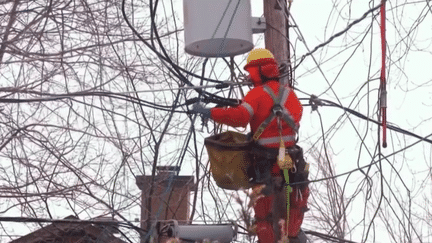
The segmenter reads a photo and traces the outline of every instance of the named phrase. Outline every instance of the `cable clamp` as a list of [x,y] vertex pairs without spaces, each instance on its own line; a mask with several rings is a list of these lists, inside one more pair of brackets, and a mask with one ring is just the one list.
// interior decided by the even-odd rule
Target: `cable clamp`
[[311,95],[310,99],[309,100],[309,104],[311,105],[312,109],[312,111],[314,111],[318,110],[318,106],[322,106],[323,104],[323,102],[315,95]]

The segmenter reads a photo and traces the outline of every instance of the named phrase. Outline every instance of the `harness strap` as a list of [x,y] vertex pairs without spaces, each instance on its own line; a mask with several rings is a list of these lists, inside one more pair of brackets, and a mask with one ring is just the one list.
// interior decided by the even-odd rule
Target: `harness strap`
[[283,102],[281,101],[286,102],[286,99],[283,99],[285,94],[287,90],[284,86],[281,85],[279,91],[279,95],[276,99],[276,96],[270,87],[266,86],[263,87],[266,92],[271,96],[273,100],[275,105],[272,109],[280,109],[275,112],[281,112],[275,115],[280,115],[283,120],[296,132],[298,132],[299,127],[295,124],[294,120],[289,112],[284,106],[285,104],[280,103]]
[[257,141],[271,121],[277,116],[281,118],[297,133],[299,128],[295,123],[294,120],[288,110],[286,110],[284,106],[286,104],[281,104],[282,98],[285,96],[286,88],[280,84],[279,93],[277,97],[272,90],[268,85],[264,85],[263,87],[264,91],[268,93],[272,99],[274,104],[273,109],[272,107],[272,112],[259,126],[253,136],[253,140]]
[[261,136],[265,129],[268,125],[274,118],[276,115],[273,113],[271,113],[260,125],[257,129],[253,136],[253,139],[256,141],[258,141],[259,137]]

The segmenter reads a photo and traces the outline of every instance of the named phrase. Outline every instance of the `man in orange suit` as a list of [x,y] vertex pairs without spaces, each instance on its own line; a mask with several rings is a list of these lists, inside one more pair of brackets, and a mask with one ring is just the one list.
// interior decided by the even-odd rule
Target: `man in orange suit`
[[[303,153],[300,147],[296,145],[296,135],[302,114],[303,108],[292,88],[279,83],[279,71],[277,63],[272,53],[266,49],[257,48],[251,51],[247,59],[247,64],[244,68],[248,73],[254,87],[244,98],[239,106],[207,109],[199,105],[194,106],[192,112],[201,114],[205,118],[210,118],[217,122],[236,127],[245,127],[250,124],[256,145],[251,153],[254,154],[254,169],[251,173],[252,181],[255,185],[253,191],[258,195],[255,199],[254,204],[256,223],[256,232],[260,243],[268,243],[277,242],[275,232],[287,235],[293,243],[300,231],[304,213],[307,208],[307,201],[309,194],[307,183],[307,165],[303,158]],[[291,155],[294,166],[289,173],[289,183],[296,183],[290,195],[290,202],[288,232],[276,228],[280,220],[275,217],[274,207],[276,194],[285,194],[283,174],[277,162],[278,151],[281,147],[286,149],[287,154]],[[287,210],[283,207],[277,210]]]

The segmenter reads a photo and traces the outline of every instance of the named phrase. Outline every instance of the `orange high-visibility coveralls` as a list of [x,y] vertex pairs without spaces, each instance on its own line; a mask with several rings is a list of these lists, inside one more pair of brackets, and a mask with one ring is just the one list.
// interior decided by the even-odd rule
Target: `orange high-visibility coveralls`
[[[256,62],[252,61],[245,66],[255,87],[246,95],[239,106],[228,108],[211,108],[211,117],[214,121],[236,127],[246,127],[249,123],[253,134],[259,126],[270,114],[274,105],[272,98],[263,88],[263,76],[266,77],[265,85],[269,86],[276,96],[279,92],[280,86],[277,78],[279,74],[278,66],[273,58],[262,58]],[[273,224],[270,219],[275,195],[264,195],[257,200],[254,205],[255,216],[257,220],[256,227],[257,235],[260,243],[271,243],[276,241],[273,230]],[[290,197],[290,211],[288,237],[296,237],[300,229],[303,219],[304,212],[309,194],[308,187],[301,191],[294,190]],[[283,87],[287,89],[281,103],[291,116],[298,127],[301,118],[303,109],[301,104],[293,90],[288,87]],[[281,138],[276,119],[274,119],[266,128],[257,142],[259,145],[270,148],[275,148],[279,147]],[[295,133],[289,125],[282,121],[282,138],[287,148],[291,146],[295,145]],[[281,170],[275,161],[269,161],[269,166],[273,166],[270,174],[274,177],[282,177]]]

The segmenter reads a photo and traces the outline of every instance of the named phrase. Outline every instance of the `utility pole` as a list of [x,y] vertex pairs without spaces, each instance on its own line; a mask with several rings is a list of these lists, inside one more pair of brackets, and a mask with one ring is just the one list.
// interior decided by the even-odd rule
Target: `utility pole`
[[[288,34],[288,21],[285,17],[289,14],[286,12],[287,6],[286,0],[263,0],[264,4],[264,15],[267,26],[264,34],[265,40],[265,47],[269,50],[274,54],[275,58],[279,65],[284,64],[290,65],[289,55]],[[286,76],[281,79],[283,84],[288,83],[290,77]]]
[[[264,0],[264,15],[266,23],[266,31],[264,32],[265,42],[265,47],[272,52],[279,65],[286,64],[288,68],[285,70],[289,71],[291,70],[288,33],[288,21],[286,16],[288,16],[286,0]],[[272,213],[273,217],[273,228],[275,239],[276,241],[281,239],[281,232],[279,222],[280,219],[287,220],[287,213],[286,209],[287,195],[285,190],[281,190],[281,192],[275,192],[275,196],[274,200]],[[287,84],[291,81],[291,75],[284,75],[279,81],[283,84]]]

